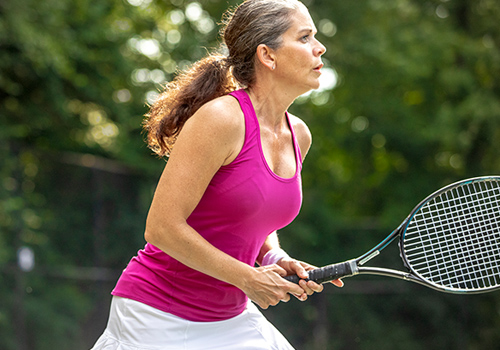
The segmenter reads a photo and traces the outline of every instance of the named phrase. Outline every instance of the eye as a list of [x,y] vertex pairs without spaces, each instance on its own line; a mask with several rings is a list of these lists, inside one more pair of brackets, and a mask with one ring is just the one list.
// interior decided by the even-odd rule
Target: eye
[[310,37],[310,34],[308,34],[303,36],[299,39],[303,42],[308,42]]

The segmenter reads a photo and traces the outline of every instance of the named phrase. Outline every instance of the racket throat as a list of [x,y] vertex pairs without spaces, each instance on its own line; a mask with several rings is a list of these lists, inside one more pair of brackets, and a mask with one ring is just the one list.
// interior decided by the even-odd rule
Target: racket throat
[[363,265],[370,260],[380,254],[380,250],[376,250],[374,251],[359,261],[358,265],[361,266]]

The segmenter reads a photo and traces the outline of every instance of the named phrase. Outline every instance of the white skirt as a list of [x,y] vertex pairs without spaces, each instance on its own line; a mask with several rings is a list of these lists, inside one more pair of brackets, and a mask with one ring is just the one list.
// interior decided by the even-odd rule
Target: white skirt
[[253,303],[249,302],[246,310],[241,314],[228,320],[213,322],[197,322],[189,321],[133,300],[114,296],[112,300],[109,319],[107,327],[102,335],[91,350],[249,350],[293,350],[293,348],[283,336],[262,314]]

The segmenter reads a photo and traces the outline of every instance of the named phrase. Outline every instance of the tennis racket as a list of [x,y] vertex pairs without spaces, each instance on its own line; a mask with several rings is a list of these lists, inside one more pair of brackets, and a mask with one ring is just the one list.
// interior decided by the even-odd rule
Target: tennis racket
[[[485,176],[460,181],[449,185],[435,192],[420,202],[409,215],[391,234],[370,250],[358,258],[308,271],[309,280],[322,283],[345,277],[361,274],[382,275],[415,282],[442,292],[457,293],[482,293],[500,289],[500,176]],[[400,255],[407,272],[378,267],[364,267],[363,265],[376,256],[398,236]],[[299,277],[295,275],[284,277],[290,281],[298,284]]]

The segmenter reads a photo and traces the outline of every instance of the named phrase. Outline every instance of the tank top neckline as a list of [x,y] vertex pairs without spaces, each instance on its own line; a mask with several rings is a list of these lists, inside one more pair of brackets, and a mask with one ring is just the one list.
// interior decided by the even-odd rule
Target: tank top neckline
[[[245,121],[247,117],[246,112],[250,113],[250,117],[254,123],[257,134],[257,141],[259,153],[264,166],[272,177],[282,182],[290,182],[296,180],[300,173],[301,155],[298,143],[296,139],[295,131],[291,123],[289,115],[287,111],[285,113],[287,123],[291,132],[292,140],[292,145],[294,149],[295,161],[295,172],[293,176],[289,177],[283,177],[276,174],[269,165],[265,157],[263,150],[260,129],[260,125],[252,102],[246,90],[243,89],[234,91],[230,94],[237,98],[240,103],[240,107],[242,107],[240,102],[246,102],[249,107],[248,111],[242,110],[245,116]],[[245,130],[245,143],[247,142],[247,138],[249,134],[249,130]],[[244,101],[242,101],[237,97],[239,96],[243,97]],[[247,121],[244,125],[248,126]]]

